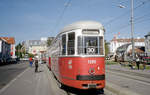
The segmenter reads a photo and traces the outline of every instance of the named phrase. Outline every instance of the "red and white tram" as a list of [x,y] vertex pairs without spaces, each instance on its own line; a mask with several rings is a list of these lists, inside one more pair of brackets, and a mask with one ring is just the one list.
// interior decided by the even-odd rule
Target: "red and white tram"
[[80,21],[67,26],[61,31],[53,41],[51,46],[50,46],[48,50],[49,54],[49,67],[58,80],[61,84],[79,89],[88,89],[92,88],[99,89],[103,89],[105,86],[105,71],[104,44],[104,31],[105,33],[104,27],[100,23],[93,21]]

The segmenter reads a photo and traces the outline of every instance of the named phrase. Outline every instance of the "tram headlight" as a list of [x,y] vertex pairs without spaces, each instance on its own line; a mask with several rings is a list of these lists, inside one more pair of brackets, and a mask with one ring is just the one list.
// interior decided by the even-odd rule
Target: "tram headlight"
[[100,67],[98,65],[97,69],[100,70]]

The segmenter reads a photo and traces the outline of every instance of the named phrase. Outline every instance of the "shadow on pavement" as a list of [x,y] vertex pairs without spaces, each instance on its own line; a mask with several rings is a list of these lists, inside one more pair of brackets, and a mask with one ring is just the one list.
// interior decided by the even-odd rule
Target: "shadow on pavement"
[[104,92],[104,91],[99,89],[99,90],[94,89],[84,90],[76,89],[71,87],[63,86],[62,89],[66,91],[68,94],[69,95],[71,95],[68,93],[71,93],[77,95],[105,95]]
[[34,73],[42,73],[43,71],[44,70],[40,70],[36,72]]

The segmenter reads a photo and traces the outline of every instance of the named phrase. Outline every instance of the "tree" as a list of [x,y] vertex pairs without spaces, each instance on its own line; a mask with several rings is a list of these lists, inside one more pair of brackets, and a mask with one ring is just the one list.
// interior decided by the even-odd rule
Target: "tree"
[[29,59],[31,56],[33,59],[34,55],[30,53],[28,55]]
[[47,46],[50,46],[52,41],[49,37],[47,41]]
[[107,43],[105,39],[105,56],[107,56],[108,55],[110,50],[109,49],[109,44],[108,41]]
[[20,43],[15,47],[16,49],[16,56],[20,58],[22,58],[22,50],[21,52],[22,45]]

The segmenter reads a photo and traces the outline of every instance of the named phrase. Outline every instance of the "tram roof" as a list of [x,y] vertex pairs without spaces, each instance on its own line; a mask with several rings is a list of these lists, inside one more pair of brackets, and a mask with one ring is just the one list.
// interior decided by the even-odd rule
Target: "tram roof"
[[64,32],[76,29],[101,29],[105,31],[105,30],[102,24],[98,22],[94,21],[78,21],[80,22],[76,22],[66,26],[67,27],[64,27],[62,31],[61,32],[61,33]]

